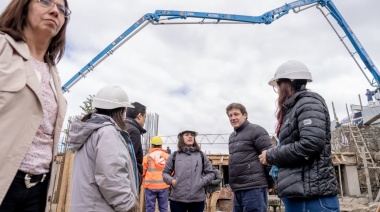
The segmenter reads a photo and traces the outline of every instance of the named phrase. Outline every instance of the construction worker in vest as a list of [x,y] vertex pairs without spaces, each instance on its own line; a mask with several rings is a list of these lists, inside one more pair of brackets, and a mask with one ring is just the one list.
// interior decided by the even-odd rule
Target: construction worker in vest
[[163,181],[162,172],[165,166],[167,160],[169,156],[166,152],[162,147],[163,141],[161,137],[155,135],[151,141],[152,148],[150,149],[148,154],[144,156],[143,161],[143,175],[142,173],[143,180],[142,185],[145,189],[145,194],[146,212],[154,212],[155,210],[156,198],[158,202],[158,207],[160,212],[168,212],[168,206],[169,186]]

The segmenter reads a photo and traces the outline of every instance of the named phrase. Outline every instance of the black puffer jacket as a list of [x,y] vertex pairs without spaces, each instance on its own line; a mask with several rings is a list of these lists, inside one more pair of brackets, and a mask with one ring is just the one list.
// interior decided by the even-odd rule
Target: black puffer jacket
[[270,168],[261,164],[258,157],[262,151],[271,147],[270,137],[265,129],[258,125],[249,123],[247,120],[229,136],[229,182],[231,187],[234,192],[238,190],[246,190],[256,188],[268,187],[268,181],[266,175]]
[[279,134],[280,146],[267,150],[266,159],[268,163],[279,167],[277,190],[280,197],[296,197],[307,198],[336,195],[338,192],[337,182],[334,169],[331,158],[331,146],[330,119],[328,109],[323,98],[314,92],[302,91],[294,95],[283,104],[288,108],[284,117]]

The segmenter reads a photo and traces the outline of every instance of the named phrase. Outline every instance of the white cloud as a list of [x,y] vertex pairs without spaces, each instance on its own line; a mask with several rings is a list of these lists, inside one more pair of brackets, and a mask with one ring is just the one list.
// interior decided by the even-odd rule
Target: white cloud
[[[279,65],[290,59],[297,59],[306,63],[313,75],[315,81],[308,87],[324,96],[330,109],[330,114],[333,119],[331,104],[333,100],[340,120],[346,116],[345,104],[359,103],[358,94],[362,95],[362,101],[366,104],[364,92],[370,86],[325,19],[317,9],[312,8],[297,14],[292,12],[269,25],[179,25],[157,26],[149,25],[123,45],[84,79],[80,80],[65,96],[69,104],[68,116],[81,113],[79,107],[89,94],[95,94],[100,87],[107,84],[121,84],[132,101],[138,101],[148,106],[148,112],[160,114],[159,135],[172,135],[177,133],[180,127],[186,124],[193,125],[200,133],[230,133],[232,129],[225,114],[225,107],[232,102],[241,102],[247,107],[250,121],[263,126],[268,132],[273,133],[276,120],[274,115],[276,95],[267,83]],[[67,81],[115,39],[146,13],[152,13],[156,10],[176,10],[225,13],[258,16],[291,1],[239,0],[191,0],[162,0],[158,1],[144,0],[99,0],[95,1],[87,0],[73,1],[68,1],[72,12],[67,35],[68,47],[66,55],[58,65],[63,83]],[[336,6],[351,27],[374,62],[378,66],[380,59],[379,44],[380,28],[376,26],[380,19],[380,15],[377,11],[380,5],[380,1],[368,0],[356,1],[334,0]],[[9,1],[2,0],[0,4],[1,11]],[[366,75],[372,77],[366,69]],[[187,95],[180,95],[181,91]]]

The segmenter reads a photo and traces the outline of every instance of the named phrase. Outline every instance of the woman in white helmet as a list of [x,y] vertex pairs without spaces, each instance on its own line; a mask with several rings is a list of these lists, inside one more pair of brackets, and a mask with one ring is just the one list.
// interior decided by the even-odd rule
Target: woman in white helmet
[[214,172],[211,163],[201,150],[195,139],[197,132],[193,130],[185,129],[187,130],[181,130],[178,136],[178,145],[177,143],[178,150],[171,154],[166,163],[163,173],[163,179],[167,184],[172,186],[169,198],[170,200],[170,210],[177,212],[203,212],[206,198],[205,186],[211,183],[214,178]]
[[263,164],[276,166],[271,173],[277,183],[277,189],[279,197],[283,200],[287,212],[298,211],[308,211],[312,212],[331,211],[339,211],[339,202],[337,197],[338,189],[335,173],[331,158],[331,146],[330,119],[328,109],[324,100],[319,94],[310,91],[306,89],[306,83],[312,81],[312,77],[307,67],[302,63],[298,61],[288,61],[280,66],[277,70],[274,77],[268,83],[278,90],[277,122],[275,131],[279,142],[278,146],[265,151],[259,156],[260,160]]
[[109,212],[114,211],[139,211],[138,192],[137,166],[132,144],[125,131],[126,127],[123,120],[128,107],[133,107],[129,102],[128,96],[122,88],[118,86],[106,86],[99,90],[93,99],[92,106],[96,109],[95,112],[87,114],[80,120],[75,120],[71,125],[69,136],[69,141],[72,148],[76,153],[73,168],[70,211],[74,212],[95,211]]

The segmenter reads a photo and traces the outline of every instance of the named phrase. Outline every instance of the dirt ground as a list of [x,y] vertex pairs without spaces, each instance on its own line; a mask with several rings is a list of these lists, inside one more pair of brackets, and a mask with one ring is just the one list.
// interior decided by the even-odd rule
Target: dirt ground
[[340,200],[340,207],[342,212],[375,212],[377,208],[380,203],[378,202],[373,203],[369,203],[367,198],[361,198],[347,197],[343,197],[343,200],[342,198],[338,199]]
[[[361,197],[357,198],[353,197],[344,197],[339,199],[340,205],[340,211],[343,212],[375,212],[380,203],[380,202],[373,203],[369,203],[367,198]],[[281,210],[283,212],[285,211],[285,209],[282,205]],[[269,211],[274,212],[274,211],[271,207]],[[277,212],[281,211],[277,208],[276,212]]]

